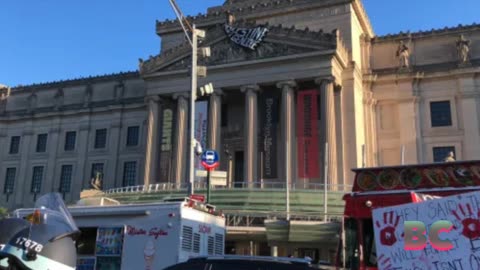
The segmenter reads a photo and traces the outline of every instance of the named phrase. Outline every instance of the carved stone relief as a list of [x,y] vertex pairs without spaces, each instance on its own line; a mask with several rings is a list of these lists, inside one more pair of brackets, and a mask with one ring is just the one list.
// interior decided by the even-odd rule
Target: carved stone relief
[[[244,61],[263,59],[286,55],[298,54],[308,52],[313,50],[282,44],[264,42],[258,45],[258,47],[254,50],[247,49],[233,43],[230,40],[226,39],[212,46],[211,51],[211,57],[204,59],[199,59],[199,64],[208,66],[232,63]],[[191,64],[191,57],[188,57],[176,62],[165,69],[167,71],[185,69]]]

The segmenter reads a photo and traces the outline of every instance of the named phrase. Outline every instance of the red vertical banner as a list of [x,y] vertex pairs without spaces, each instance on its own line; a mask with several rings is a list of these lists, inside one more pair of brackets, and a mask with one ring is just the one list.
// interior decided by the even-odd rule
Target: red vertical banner
[[319,134],[317,125],[318,109],[317,98],[318,94],[318,90],[308,90],[299,92],[297,102],[297,138],[298,160],[298,168],[299,178],[318,178],[320,173],[319,166]]

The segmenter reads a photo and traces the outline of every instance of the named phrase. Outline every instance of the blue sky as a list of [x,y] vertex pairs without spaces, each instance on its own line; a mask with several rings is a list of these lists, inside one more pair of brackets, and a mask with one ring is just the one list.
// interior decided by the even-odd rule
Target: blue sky
[[[160,49],[160,39],[155,33],[155,20],[175,19],[174,14],[167,0],[86,0],[76,1],[54,0],[18,0],[0,2],[0,84],[13,86],[47,82],[136,70],[138,66],[138,59],[158,54]],[[405,0],[401,1],[381,0],[363,0],[376,34],[381,35],[403,31],[415,31],[463,24],[480,23],[480,0]],[[176,0],[185,14],[192,15],[205,12],[208,7],[223,4],[224,0]]]

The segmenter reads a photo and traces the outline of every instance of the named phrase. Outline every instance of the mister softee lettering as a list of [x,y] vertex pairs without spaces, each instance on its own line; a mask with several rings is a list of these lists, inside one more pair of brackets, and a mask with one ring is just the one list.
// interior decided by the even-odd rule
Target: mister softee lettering
[[430,242],[430,244],[434,249],[442,251],[446,251],[451,250],[454,246],[452,242],[448,240],[444,240],[440,239],[440,233],[449,233],[453,228],[452,222],[445,220],[441,220],[432,224],[428,233],[428,238],[426,227],[424,223],[420,221],[405,221],[404,224],[405,246],[405,250],[423,250],[427,246],[427,242]]

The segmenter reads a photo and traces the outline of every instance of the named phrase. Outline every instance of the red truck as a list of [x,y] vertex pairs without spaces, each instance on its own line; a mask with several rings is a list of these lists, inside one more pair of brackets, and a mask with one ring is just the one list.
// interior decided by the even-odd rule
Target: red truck
[[372,209],[417,202],[431,199],[480,190],[480,161],[461,161],[457,162],[451,162],[428,164],[395,166],[389,167],[378,167],[354,169],[355,177],[352,192],[344,195],[345,209],[336,261],[336,269],[373,270],[377,269],[377,263],[374,234],[374,226],[372,220]]

